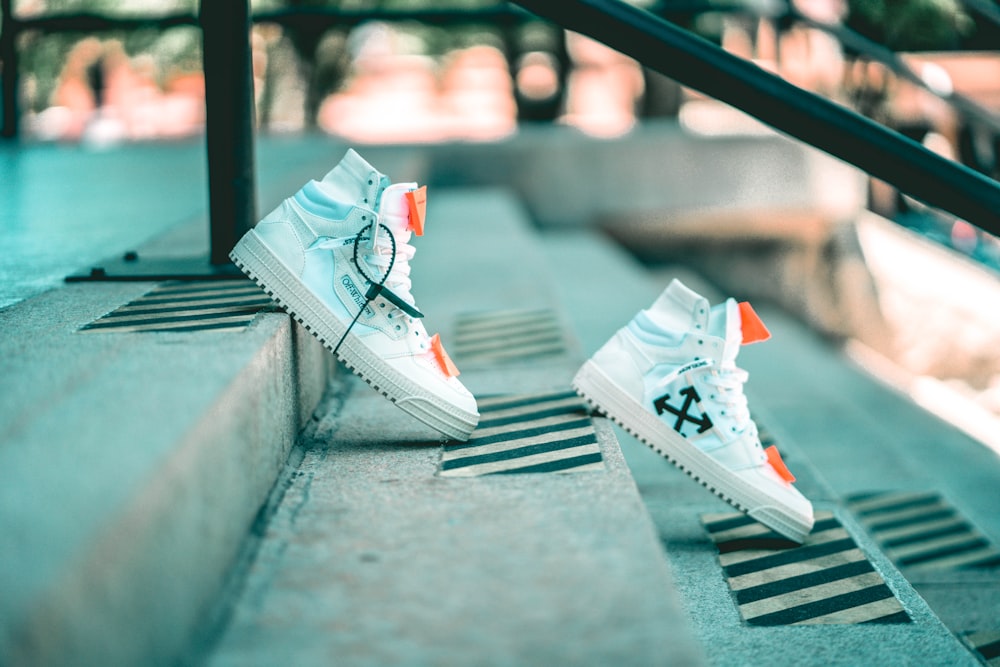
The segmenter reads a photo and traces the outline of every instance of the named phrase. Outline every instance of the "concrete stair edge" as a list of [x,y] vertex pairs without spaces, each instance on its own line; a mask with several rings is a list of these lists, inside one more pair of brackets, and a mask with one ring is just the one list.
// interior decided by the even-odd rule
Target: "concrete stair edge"
[[[113,460],[109,466],[64,465],[47,487],[65,490],[65,496],[35,509],[54,512],[61,501],[70,515],[82,508],[80,531],[52,531],[45,521],[35,521],[21,504],[0,508],[18,529],[43,532],[20,543],[15,538],[0,550],[10,568],[5,578],[20,576],[25,582],[0,607],[0,663],[22,665],[173,664],[217,594],[257,513],[270,492],[303,423],[312,413],[334,364],[323,346],[281,312],[260,313],[240,340],[242,355],[213,354],[226,340],[209,333],[188,334],[188,354],[204,356],[204,369],[191,375],[189,382],[210,384],[209,390],[173,389],[196,396],[179,402],[194,409],[158,417],[175,423],[165,442],[149,447],[137,434],[160,423],[143,412],[153,398],[115,395],[116,375],[139,372],[152,393],[165,391],[158,383],[177,383],[178,372],[162,366],[149,350],[163,341],[157,334],[127,333],[134,341],[111,344],[114,353],[81,352],[82,366],[97,369],[80,377],[67,370],[37,367],[38,374],[67,374],[50,381],[61,405],[93,404],[92,395],[106,395],[105,411],[75,424],[72,411],[64,423],[41,424],[38,429],[69,439],[79,432],[81,451],[102,450],[108,455],[130,436],[135,448],[125,469],[144,471],[138,479],[115,473]],[[5,315],[40,323],[45,322],[45,309],[59,307],[65,291],[80,292],[111,292],[97,313],[118,307],[125,294],[152,287],[146,284],[126,287],[78,286],[59,288],[11,308]],[[85,496],[117,486],[113,500],[92,504]],[[3,482],[31,493],[29,476]],[[29,362],[12,382],[31,382]],[[12,466],[0,478],[25,472]],[[72,333],[58,340],[69,346],[75,342]],[[35,419],[58,421],[44,410]],[[16,448],[25,444],[15,438],[3,446]],[[163,402],[165,412],[179,404],[168,399]],[[31,552],[43,544],[49,553]],[[35,561],[44,563],[32,573]]]

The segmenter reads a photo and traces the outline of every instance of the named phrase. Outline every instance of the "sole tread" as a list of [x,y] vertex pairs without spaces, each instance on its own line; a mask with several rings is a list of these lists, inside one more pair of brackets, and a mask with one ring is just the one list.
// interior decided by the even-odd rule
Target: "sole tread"
[[639,434],[617,417],[610,414],[594,400],[574,386],[574,390],[593,408],[604,415],[631,435],[658,454],[716,496],[735,508],[742,512],[749,512],[749,508],[743,505],[711,485],[690,469]]
[[[299,313],[284,300],[276,296],[273,289],[263,283],[259,275],[244,262],[236,257],[236,248],[229,256],[235,265],[265,292],[280,307],[295,321],[301,325],[355,375],[362,379],[377,392],[395,404],[400,405],[396,397],[392,395],[378,383],[370,378],[354,363],[345,358],[339,350],[340,341],[335,345],[324,336]],[[467,415],[454,412],[438,405],[439,414],[423,410],[427,414],[423,416],[408,408],[404,409],[415,417],[449,436],[464,439],[468,437],[475,426],[475,422],[470,422]],[[255,257],[253,249],[245,250]],[[451,421],[446,427],[435,422],[445,423]],[[465,423],[459,427],[455,420]],[[276,275],[275,280],[281,280]]]

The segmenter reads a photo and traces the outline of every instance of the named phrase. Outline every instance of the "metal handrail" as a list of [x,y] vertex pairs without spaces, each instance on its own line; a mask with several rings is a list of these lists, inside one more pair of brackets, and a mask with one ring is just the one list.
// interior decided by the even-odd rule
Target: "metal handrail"
[[521,6],[561,26],[592,37],[683,84],[739,108],[771,126],[846,161],[883,180],[919,200],[949,212],[993,234],[1000,235],[1000,183],[962,165],[943,158],[902,135],[831,101],[799,88],[753,64],[642,9],[618,0],[516,0]]
[[182,26],[199,26],[203,33],[203,62],[206,84],[206,142],[209,171],[209,215],[211,223],[210,264],[217,267],[229,264],[228,252],[243,233],[254,225],[256,214],[256,196],[254,171],[254,108],[249,41],[246,37],[251,23],[268,22],[305,30],[323,30],[334,26],[352,27],[367,21],[413,21],[434,25],[485,23],[507,27],[535,18],[520,8],[504,4],[469,10],[438,10],[434,9],[399,11],[369,10],[354,11],[335,8],[294,8],[250,13],[248,0],[202,0],[198,14],[178,13],[150,16],[110,16],[89,12],[68,12],[21,18],[14,16],[11,0],[0,0],[3,23],[0,27],[0,60],[3,64],[2,76],[3,120],[1,136],[15,139],[19,133],[19,114],[17,106],[18,62],[15,45],[17,34],[28,30],[46,33],[71,32],[91,33],[118,30],[154,29],[161,30]]
[[[685,85],[737,107],[773,127],[855,165],[917,199],[950,212],[994,234],[1000,235],[1000,184],[964,166],[941,157],[913,141],[837,104],[801,89],[648,12],[618,0],[516,0],[525,10],[561,26],[597,39]],[[4,135],[16,134],[16,118],[10,118],[8,102],[17,89],[8,73],[17,66],[11,34],[26,29],[46,31],[84,30],[91,31],[143,27],[168,27],[203,24],[207,0],[202,1],[202,17],[186,14],[152,17],[108,17],[90,14],[58,15],[19,19],[11,13],[11,0],[0,0],[3,17],[0,50],[8,76],[4,76]],[[301,25],[304,21],[353,25],[370,19],[411,20],[442,24],[459,21],[497,23],[531,20],[521,8],[496,6],[471,11],[429,10],[407,12],[345,11],[334,8],[287,9],[256,14],[249,21]],[[995,116],[956,98],[950,100],[959,110],[995,125]],[[233,91],[243,77],[227,78],[233,72],[215,74],[220,85],[229,87],[224,99],[243,98]],[[918,78],[890,53],[880,58],[905,78],[919,84]],[[220,16],[248,9],[248,0],[221,0]],[[245,174],[245,166],[233,165],[235,175]],[[837,35],[850,41],[855,37],[839,30]],[[252,145],[247,156],[252,177]],[[247,196],[253,196],[252,178]],[[870,52],[879,53],[876,44]]]
[[[788,3],[782,3],[780,8],[770,13],[764,13],[745,3],[697,0],[680,5],[675,2],[660,2],[647,8],[652,14],[675,23],[672,17],[711,12],[720,12],[749,15],[755,18],[765,16],[774,19],[788,20],[825,33],[833,38],[846,50],[868,58],[885,66],[898,77],[920,88],[946,103],[957,111],[967,120],[975,121],[1000,134],[1000,114],[958,92],[945,93],[929,85],[907,62],[891,49],[840,23],[828,23],[808,17]],[[961,0],[965,2],[991,4],[991,0]],[[999,17],[1000,10],[994,10]]]
[[945,94],[931,86],[902,59],[892,50],[842,25],[836,25],[822,22],[809,18],[790,7],[787,16],[811,28],[825,32],[835,38],[842,46],[883,64],[899,77],[919,87],[945,102],[961,113],[965,118],[976,121],[1000,134],[1000,115],[992,110],[959,93],[953,92]]

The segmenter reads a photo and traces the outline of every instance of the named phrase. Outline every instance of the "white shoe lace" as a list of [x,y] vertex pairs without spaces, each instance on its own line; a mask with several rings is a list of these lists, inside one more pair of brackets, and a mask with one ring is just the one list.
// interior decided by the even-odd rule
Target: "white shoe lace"
[[381,283],[402,300],[415,307],[415,299],[411,293],[412,283],[410,276],[410,261],[414,256],[416,249],[408,242],[413,234],[408,231],[396,235],[382,223],[372,225],[371,243],[368,252],[363,255],[367,263],[382,278]]
[[712,369],[706,374],[705,381],[717,391],[708,397],[723,406],[722,414],[733,421],[732,432],[740,434],[747,433],[754,437],[757,433],[756,426],[751,417],[746,396],[742,389],[749,376],[748,372],[732,364],[725,363]]

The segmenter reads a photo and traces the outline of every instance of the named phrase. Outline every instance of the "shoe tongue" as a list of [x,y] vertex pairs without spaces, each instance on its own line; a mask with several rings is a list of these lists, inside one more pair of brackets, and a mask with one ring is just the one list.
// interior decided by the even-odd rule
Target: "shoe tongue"
[[396,235],[410,231],[409,218],[410,213],[409,204],[406,198],[407,193],[417,188],[417,183],[400,183],[389,186],[381,195],[378,206],[380,222],[388,227]]
[[732,297],[724,302],[715,306],[711,309],[709,323],[709,334],[724,339],[724,344],[721,362],[731,364],[735,363],[743,341],[741,313],[737,302]]

